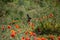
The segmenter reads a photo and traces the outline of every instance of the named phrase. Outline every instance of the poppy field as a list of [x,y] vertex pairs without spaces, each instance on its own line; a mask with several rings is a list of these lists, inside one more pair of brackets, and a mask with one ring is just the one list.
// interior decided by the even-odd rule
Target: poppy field
[[6,0],[1,0],[0,3],[0,40],[60,40],[60,4],[59,6],[60,2],[59,0],[11,0],[13,1],[9,0],[10,1]]

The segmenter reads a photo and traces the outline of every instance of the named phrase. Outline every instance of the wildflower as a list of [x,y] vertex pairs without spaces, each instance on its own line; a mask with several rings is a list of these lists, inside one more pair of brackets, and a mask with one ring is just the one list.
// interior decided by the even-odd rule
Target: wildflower
[[33,32],[30,32],[30,36],[35,36],[37,35]]
[[51,13],[47,16],[50,18],[54,16],[53,13]]
[[41,40],[42,39],[38,37],[37,40]]
[[32,35],[33,37],[33,32],[29,32],[31,37]]
[[38,40],[37,37],[34,37],[34,40]]
[[12,30],[11,29],[11,33],[16,31]]
[[41,40],[48,40],[46,38],[42,37]]
[[12,34],[11,32],[11,37],[14,38],[16,34],[13,32]]
[[12,26],[8,25],[8,29],[11,29],[11,27]]
[[14,38],[16,34],[17,33],[13,30],[11,30],[11,37]]
[[28,38],[27,36],[25,40],[30,40],[29,36]]
[[15,30],[11,30],[11,33],[15,33],[16,35],[16,31]]
[[24,36],[23,38],[22,36],[21,40],[25,40]]
[[25,32],[26,36],[29,32],[27,31]]
[[54,40],[54,36],[52,35],[49,36],[51,40]]
[[36,36],[36,33],[33,33],[33,36]]
[[58,40],[60,40],[60,36],[58,36]]
[[19,25],[17,24],[14,25],[16,26],[14,27],[19,28]]

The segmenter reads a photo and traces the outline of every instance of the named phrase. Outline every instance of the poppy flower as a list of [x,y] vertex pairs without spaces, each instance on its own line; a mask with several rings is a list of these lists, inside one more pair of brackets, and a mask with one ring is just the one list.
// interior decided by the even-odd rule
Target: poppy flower
[[11,29],[11,27],[12,26],[8,25],[8,29]]
[[11,30],[11,34],[13,32],[15,32],[15,30]]
[[35,36],[37,35],[33,32],[30,32],[30,36]]
[[34,37],[34,40],[37,40],[37,37]]
[[13,30],[11,30],[11,37],[13,37],[14,38],[16,34],[17,33]]
[[23,38],[22,36],[21,40],[25,40],[24,36]]
[[26,37],[25,40],[30,40],[30,38],[28,37]]
[[19,25],[17,24],[14,25],[16,26],[14,27],[19,28]]
[[15,30],[11,30],[11,33],[15,33],[16,35],[16,31]]
[[33,32],[29,32],[31,37],[32,35],[33,37]]
[[33,33],[33,36],[36,36],[36,33]]
[[27,31],[25,32],[26,36],[29,32]]
[[54,36],[52,35],[51,35],[48,37],[52,40],[54,40]]
[[50,18],[54,16],[53,13],[51,13],[47,16]]
[[38,37],[37,40],[41,40],[42,39]]
[[12,34],[11,32],[11,37],[14,38],[16,34],[13,32]]
[[60,36],[58,36],[58,40],[60,40]]
[[41,40],[48,40],[46,38],[42,37]]

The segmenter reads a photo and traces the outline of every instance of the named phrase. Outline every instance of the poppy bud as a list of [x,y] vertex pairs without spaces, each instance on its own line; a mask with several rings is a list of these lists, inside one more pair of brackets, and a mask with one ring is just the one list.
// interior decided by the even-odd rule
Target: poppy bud
[[12,28],[10,27],[12,26],[8,25],[8,29]]
[[58,36],[58,40],[60,40],[60,36]]

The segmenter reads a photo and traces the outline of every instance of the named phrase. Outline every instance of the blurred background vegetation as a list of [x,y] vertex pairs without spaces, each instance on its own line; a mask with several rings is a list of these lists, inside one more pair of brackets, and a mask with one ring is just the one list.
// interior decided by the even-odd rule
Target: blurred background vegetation
[[[31,18],[41,18],[41,17],[49,15],[51,13],[55,14],[54,15],[54,18],[48,18],[48,20],[46,19],[47,20],[43,19],[45,20],[41,23],[39,21],[31,20],[31,22],[35,23],[36,27],[41,26],[39,27],[43,27],[41,29],[45,34],[46,31],[50,32],[48,31],[53,31],[51,33],[56,31],[56,33],[59,32],[60,34],[60,0],[0,0],[0,25],[4,24],[5,25],[9,25],[7,24],[13,21],[11,20],[19,20],[19,22],[16,22],[21,25],[20,23],[23,21],[23,23],[24,21],[26,26],[27,22],[26,23],[27,18],[26,15],[29,14]],[[53,23],[53,25],[50,24]],[[35,31],[34,29],[33,31]]]

